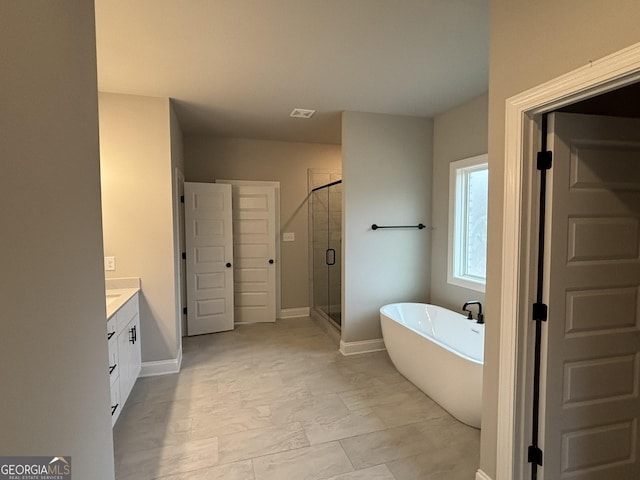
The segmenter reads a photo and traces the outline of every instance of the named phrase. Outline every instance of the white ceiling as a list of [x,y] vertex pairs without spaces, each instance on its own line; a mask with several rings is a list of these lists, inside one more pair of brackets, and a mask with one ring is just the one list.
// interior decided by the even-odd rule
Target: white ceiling
[[[345,110],[430,117],[485,92],[488,84],[489,0],[95,0],[97,37],[98,81],[100,91],[173,98],[184,133],[322,143],[341,143],[341,112]],[[288,115],[294,107],[318,110],[311,120],[290,119]]]

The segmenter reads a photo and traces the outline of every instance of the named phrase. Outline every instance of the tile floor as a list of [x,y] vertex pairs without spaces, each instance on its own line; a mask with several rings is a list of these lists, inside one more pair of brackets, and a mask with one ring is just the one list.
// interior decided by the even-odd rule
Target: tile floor
[[309,318],[281,320],[274,324],[240,325],[233,331],[184,339],[181,374],[139,379],[114,429],[117,479],[208,480],[212,479],[239,480],[450,480],[473,479],[479,462],[479,431],[459,423],[397,372],[385,352],[343,357],[330,338]]

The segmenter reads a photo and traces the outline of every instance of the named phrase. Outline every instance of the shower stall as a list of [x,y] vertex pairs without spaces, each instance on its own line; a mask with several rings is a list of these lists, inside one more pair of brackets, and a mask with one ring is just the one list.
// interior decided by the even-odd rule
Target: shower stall
[[312,259],[311,292],[311,310],[313,315],[326,319],[335,327],[340,329],[342,324],[341,307],[341,271],[342,213],[342,180],[337,180],[313,188],[310,195],[310,219]]

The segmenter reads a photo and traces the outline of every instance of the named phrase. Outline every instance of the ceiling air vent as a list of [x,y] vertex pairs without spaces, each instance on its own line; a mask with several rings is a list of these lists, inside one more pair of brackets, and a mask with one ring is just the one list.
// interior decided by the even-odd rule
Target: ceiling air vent
[[290,114],[290,117],[294,118],[309,119],[317,112],[314,110],[298,108],[294,108]]

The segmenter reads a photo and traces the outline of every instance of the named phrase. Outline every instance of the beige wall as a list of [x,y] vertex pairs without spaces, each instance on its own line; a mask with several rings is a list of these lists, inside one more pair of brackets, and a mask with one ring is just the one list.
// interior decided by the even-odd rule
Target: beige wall
[[280,181],[280,232],[295,232],[295,242],[281,242],[281,309],[309,307],[308,239],[307,169],[312,168],[322,168],[341,169],[341,157],[340,146],[323,144],[299,143],[245,139],[232,139],[201,136],[186,136],[185,141],[185,176],[187,181],[200,182],[212,182],[216,179],[251,180],[256,181]]
[[2,393],[0,416],[0,451],[2,455],[71,455],[74,478],[114,479],[114,467],[110,411],[101,224],[95,42],[93,2],[77,1],[59,2],[3,1],[0,19],[0,61],[2,72],[0,95],[0,155],[2,162],[0,185],[2,232],[0,239],[0,290],[2,310],[2,333],[0,337],[0,382]]
[[371,230],[371,225],[414,225],[420,223],[431,226],[432,145],[433,121],[421,118],[353,112],[344,112],[342,122],[343,182],[343,256],[344,260],[343,277],[342,341],[347,342],[381,339],[379,309],[383,304],[407,301],[429,301],[431,236],[431,230]]
[[484,293],[449,284],[447,278],[449,203],[449,164],[453,161],[487,153],[488,133],[488,95],[486,94],[450,110],[434,118],[434,129],[432,219],[434,229],[432,237],[431,302],[459,312],[464,302],[468,300],[477,300],[484,302],[485,297]]
[[639,41],[640,10],[637,0],[617,0],[613,2],[594,0],[515,2],[508,0],[493,0],[491,6],[490,76],[489,91],[489,156],[490,168],[488,278],[487,291],[487,325],[486,334],[481,468],[495,479],[497,400],[500,320],[498,311],[501,290],[503,198],[504,181],[505,103],[507,98],[582,66],[588,65],[590,61],[600,58]]
[[[170,360],[177,359],[180,345],[180,320],[177,316],[176,292],[179,282],[176,275],[174,222],[173,177],[172,167],[180,164],[179,158],[172,160],[170,99],[101,93],[99,98],[103,220],[105,256],[116,256],[116,271],[107,272],[107,278],[137,276],[141,278],[142,293],[140,306],[142,362]],[[179,150],[179,145],[173,145],[173,150]]]

